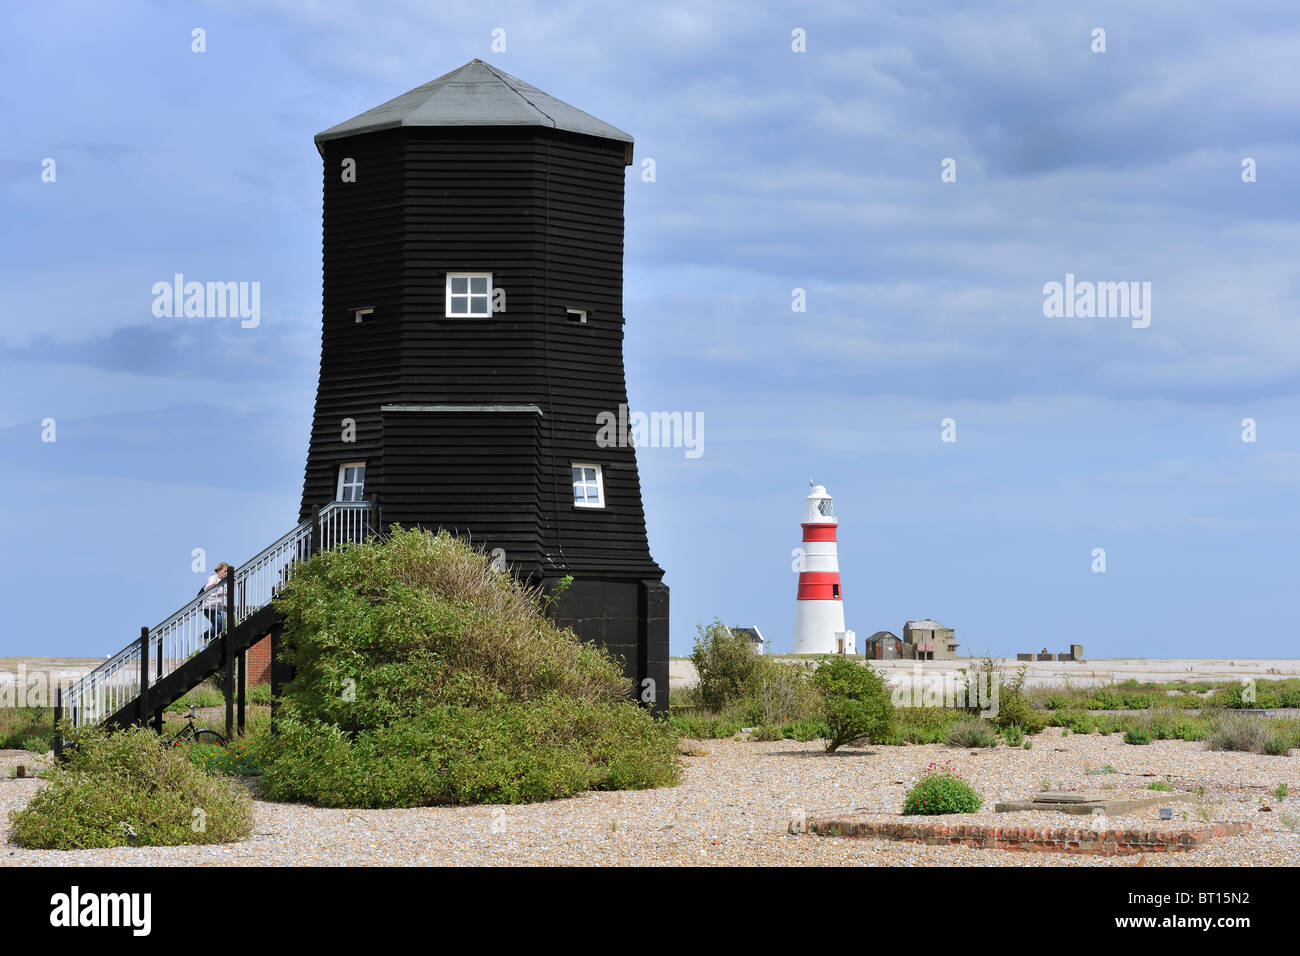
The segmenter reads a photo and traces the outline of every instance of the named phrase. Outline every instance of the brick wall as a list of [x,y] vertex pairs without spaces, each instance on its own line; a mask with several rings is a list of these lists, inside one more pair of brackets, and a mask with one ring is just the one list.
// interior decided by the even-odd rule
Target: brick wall
[[246,653],[246,662],[248,670],[247,685],[252,686],[270,683],[271,677],[271,641],[269,635],[251,646]]
[[869,821],[848,813],[842,816],[808,818],[806,825],[808,831],[820,836],[830,836],[885,839],[934,845],[955,845],[1023,851],[1079,853],[1109,856],[1141,853],[1186,851],[1205,844],[1211,839],[1250,831],[1250,823],[1227,824],[1183,830],[1090,830],[1075,828],[1042,828]]

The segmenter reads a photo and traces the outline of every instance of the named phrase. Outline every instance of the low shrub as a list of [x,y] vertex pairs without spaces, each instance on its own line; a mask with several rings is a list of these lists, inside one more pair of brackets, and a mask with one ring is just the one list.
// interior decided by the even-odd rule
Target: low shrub
[[34,736],[22,740],[20,749],[30,752],[40,754],[46,753],[51,749],[52,744],[49,738]]
[[1124,743],[1131,745],[1146,745],[1151,743],[1152,738],[1150,732],[1144,728],[1139,727],[1135,727],[1124,733]]
[[112,734],[95,727],[79,732],[66,760],[45,772],[49,783],[37,791],[25,808],[10,815],[13,842],[21,847],[62,850],[124,846],[165,846],[224,843],[246,838],[252,830],[252,803],[247,791],[203,772],[174,748],[166,746],[152,730],[137,727]]
[[1234,713],[1227,711],[1217,718],[1212,732],[1208,738],[1209,749],[1217,751],[1235,751],[1262,754],[1266,753],[1265,748],[1274,735],[1260,718],[1254,716]]
[[[546,596],[493,567],[490,557],[444,531],[436,534],[392,526],[386,538],[322,552],[300,566],[274,602],[284,617],[282,660],[296,668],[294,678],[283,688],[275,735],[255,734],[249,757],[263,772],[263,792],[271,798],[335,807],[399,807],[432,804],[509,803],[565,797],[584,790],[634,789],[672,785],[678,781],[677,730],[698,719],[684,714],[657,721],[632,698],[633,683],[606,649],[580,639],[545,613],[566,585]],[[719,727],[686,726],[693,737],[717,737]]]
[[882,676],[869,666],[846,656],[835,656],[819,664],[811,680],[823,699],[823,718],[830,731],[826,748],[829,753],[842,746],[865,740],[882,743],[892,735],[896,718],[889,690]]
[[1154,791],[1171,792],[1175,789],[1171,784],[1166,781],[1155,781],[1147,785],[1146,789]]
[[932,762],[921,774],[919,780],[909,791],[905,798],[902,811],[903,815],[937,815],[959,813],[972,813],[978,811],[982,804],[982,798],[970,785],[955,774],[947,764],[941,767]]
[[950,746],[964,748],[978,748],[995,747],[998,742],[998,737],[990,723],[986,720],[969,718],[950,727],[945,735],[945,743]]
[[1008,746],[1013,747],[1019,747],[1025,740],[1025,733],[1023,729],[1015,724],[1002,729],[1002,735]]
[[1272,735],[1265,741],[1263,751],[1266,755],[1279,756],[1288,756],[1292,748],[1289,740],[1285,737],[1281,735]]
[[772,724],[762,724],[754,729],[749,736],[749,740],[760,741],[774,741],[784,739],[784,733],[782,728]]
[[513,702],[489,709],[437,705],[421,716],[350,736],[330,724],[301,719],[287,704],[275,737],[259,738],[253,751],[263,759],[265,793],[273,799],[299,801],[334,807],[401,807],[438,804],[515,803],[566,797],[587,790],[639,789],[673,785],[679,780],[675,753],[677,734],[642,709],[626,705],[551,697],[538,701]]

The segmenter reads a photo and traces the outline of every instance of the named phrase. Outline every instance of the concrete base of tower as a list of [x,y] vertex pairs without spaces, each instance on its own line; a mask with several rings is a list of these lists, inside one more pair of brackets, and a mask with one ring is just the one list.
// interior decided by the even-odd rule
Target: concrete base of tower
[[797,600],[796,605],[796,615],[793,652],[797,654],[831,654],[843,652],[837,644],[837,634],[842,635],[845,630],[843,603],[838,600]]

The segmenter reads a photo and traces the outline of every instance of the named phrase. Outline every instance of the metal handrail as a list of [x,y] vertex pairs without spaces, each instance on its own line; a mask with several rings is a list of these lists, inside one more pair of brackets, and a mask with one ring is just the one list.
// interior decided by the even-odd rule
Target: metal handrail
[[[218,614],[207,615],[203,606],[212,597],[210,589],[193,598],[142,637],[138,638],[72,685],[63,698],[71,724],[76,727],[99,722],[140,696],[142,644],[148,640],[152,683],[168,676],[220,636]],[[229,630],[272,602],[296,564],[309,558],[312,550],[321,550],[365,539],[371,532],[369,517],[370,502],[333,502],[321,509],[313,519],[307,518],[227,576],[220,588],[235,587],[235,620],[223,622]],[[219,610],[224,617],[224,600]]]

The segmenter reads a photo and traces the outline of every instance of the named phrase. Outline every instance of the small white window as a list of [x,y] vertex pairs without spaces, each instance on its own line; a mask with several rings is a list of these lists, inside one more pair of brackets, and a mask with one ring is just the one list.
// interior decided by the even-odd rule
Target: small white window
[[603,479],[601,465],[574,463],[572,467],[572,479],[575,507],[600,508],[605,507],[603,491]]
[[446,285],[446,301],[445,316],[450,317],[487,317],[491,315],[492,273],[448,273]]
[[340,465],[336,500],[347,502],[359,502],[364,500],[365,462],[353,462]]
[[568,321],[581,324],[586,324],[588,314],[586,310],[573,308],[566,309]]

